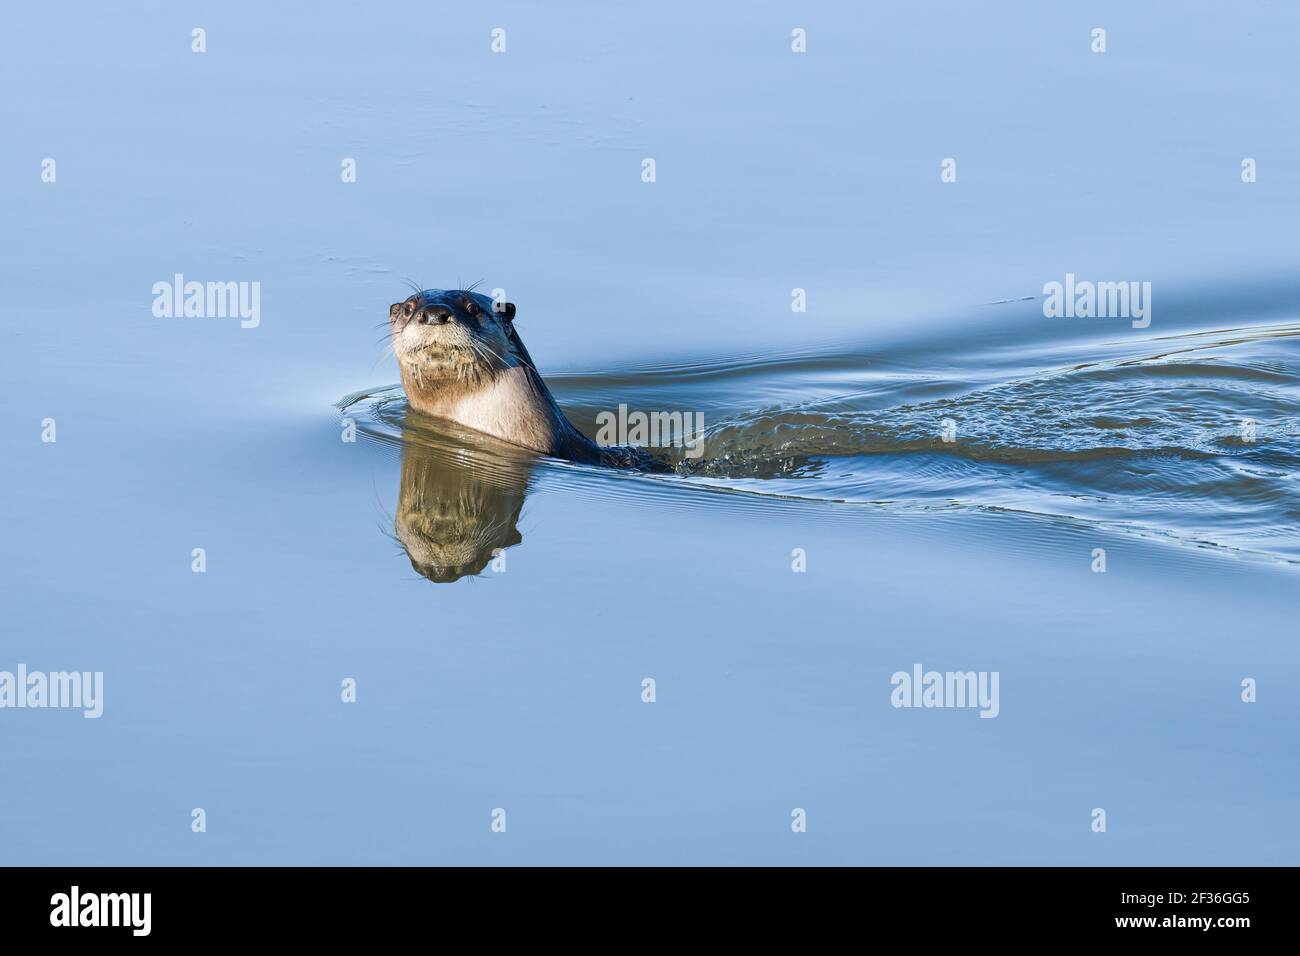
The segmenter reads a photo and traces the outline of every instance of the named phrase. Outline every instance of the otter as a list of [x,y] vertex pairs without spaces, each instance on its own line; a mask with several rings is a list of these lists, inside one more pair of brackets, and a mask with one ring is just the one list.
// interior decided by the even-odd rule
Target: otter
[[543,380],[515,328],[516,305],[498,302],[472,290],[430,290],[419,291],[390,307],[391,339],[410,407],[423,414],[448,420],[540,454],[582,463],[660,471],[664,467],[644,452],[628,447],[600,445],[580,432],[566,417]]

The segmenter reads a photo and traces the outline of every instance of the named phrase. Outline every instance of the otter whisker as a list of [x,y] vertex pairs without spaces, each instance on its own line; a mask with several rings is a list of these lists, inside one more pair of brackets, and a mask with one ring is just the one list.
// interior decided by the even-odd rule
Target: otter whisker
[[485,361],[489,358],[489,347],[484,344],[471,339],[470,344],[476,356]]
[[478,358],[487,360],[489,347],[486,343],[482,342],[471,336],[468,341],[471,349]]
[[396,353],[390,340],[386,344],[384,349],[372,364],[371,368],[372,372],[376,366],[382,361],[389,357],[390,355],[396,358]]
[[471,342],[481,355],[485,352],[503,366],[508,364],[505,359],[496,349],[486,342],[472,339]]

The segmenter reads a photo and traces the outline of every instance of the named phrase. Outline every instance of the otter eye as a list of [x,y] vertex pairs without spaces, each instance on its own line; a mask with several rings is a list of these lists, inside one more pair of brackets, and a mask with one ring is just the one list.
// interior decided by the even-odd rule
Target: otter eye
[[465,305],[466,312],[471,316],[477,316],[480,310],[476,302],[470,299]]
[[413,313],[414,309],[414,305],[411,301],[407,301],[404,305],[403,312],[405,316],[410,317]]

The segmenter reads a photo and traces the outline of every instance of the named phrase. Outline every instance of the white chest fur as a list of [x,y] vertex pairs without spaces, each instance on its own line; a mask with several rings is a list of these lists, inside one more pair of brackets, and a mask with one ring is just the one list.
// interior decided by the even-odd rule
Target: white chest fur
[[532,386],[526,368],[514,367],[493,376],[490,382],[478,388],[435,399],[430,406],[415,402],[418,409],[544,454],[555,453],[557,445],[557,423],[552,409],[545,397]]

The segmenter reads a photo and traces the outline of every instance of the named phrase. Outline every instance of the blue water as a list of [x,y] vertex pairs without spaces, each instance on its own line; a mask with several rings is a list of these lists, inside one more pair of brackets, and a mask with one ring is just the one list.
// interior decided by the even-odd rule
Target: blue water
[[[1296,862],[1300,661],[1293,639],[1299,554],[1300,368],[1294,235],[1300,188],[1298,14],[1290,4],[1178,7],[911,4],[898,8],[737,3],[626,8],[565,3],[366,8],[67,4],[10,10],[0,46],[4,303],[0,669],[103,671],[105,713],[0,708],[0,861],[8,863],[895,863],[1272,864]],[[407,278],[424,287],[500,286],[519,307],[517,326],[560,402],[581,428],[616,405],[705,413],[706,454],[663,476],[617,473],[517,455],[408,414],[383,339],[388,304],[407,295]],[[1042,286],[1065,277],[1152,282],[1152,323],[1044,317]],[[913,667],[1000,673],[1000,713],[892,707],[890,677]],[[261,283],[261,320],[154,318],[153,284],[175,276]],[[808,53],[789,52],[793,27],[807,28]],[[192,28],[207,29],[207,53],[191,53]],[[1107,53],[1089,50],[1095,26],[1107,28]],[[1258,182],[1241,182],[1242,158],[1257,160]],[[507,53],[489,51],[496,26],[507,29]],[[791,809],[807,811],[807,833],[791,832]]]

